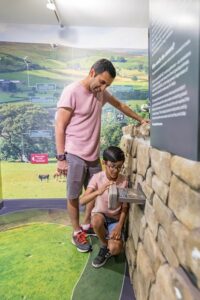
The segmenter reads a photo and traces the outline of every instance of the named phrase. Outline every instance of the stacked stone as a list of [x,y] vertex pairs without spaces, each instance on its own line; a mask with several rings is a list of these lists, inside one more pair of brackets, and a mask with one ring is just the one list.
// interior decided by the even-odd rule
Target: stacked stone
[[137,300],[174,300],[178,299],[189,300],[200,300],[200,162],[191,161],[151,147],[149,141],[149,128],[145,129],[143,125],[137,128],[130,125],[123,128],[123,136],[121,142],[121,147],[125,152],[125,166],[123,172],[129,177],[130,181],[136,189],[139,182],[146,196],[146,205],[130,204],[129,219],[128,238],[126,244],[126,254],[129,267],[130,276],[136,296]]

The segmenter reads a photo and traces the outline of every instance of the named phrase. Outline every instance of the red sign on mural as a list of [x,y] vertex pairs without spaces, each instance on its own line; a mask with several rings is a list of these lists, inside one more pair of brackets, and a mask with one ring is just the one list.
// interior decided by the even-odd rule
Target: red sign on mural
[[35,154],[31,154],[31,163],[34,164],[47,164],[48,162],[48,154],[44,153],[46,154],[37,154],[33,153]]

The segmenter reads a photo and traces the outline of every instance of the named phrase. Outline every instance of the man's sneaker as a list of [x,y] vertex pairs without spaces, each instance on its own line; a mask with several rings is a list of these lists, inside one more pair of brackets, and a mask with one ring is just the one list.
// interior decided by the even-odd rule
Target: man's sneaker
[[108,248],[106,247],[101,247],[98,254],[94,260],[93,259],[92,265],[93,267],[98,268],[104,265],[106,262],[111,256],[111,255]]
[[90,225],[88,229],[83,229],[83,227],[81,227],[82,231],[85,232],[86,236],[87,235],[97,236],[93,229],[94,228]]
[[86,237],[86,234],[82,231],[77,234],[73,236],[72,237],[72,243],[76,246],[78,251],[81,252],[88,252],[92,250],[92,246],[89,243]]

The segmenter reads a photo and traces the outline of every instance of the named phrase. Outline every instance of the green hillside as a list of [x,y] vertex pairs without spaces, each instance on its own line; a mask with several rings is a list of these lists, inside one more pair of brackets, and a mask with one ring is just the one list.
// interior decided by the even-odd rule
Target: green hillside
[[[50,106],[54,107],[64,86],[76,80],[79,80],[88,74],[90,68],[95,61],[103,57],[107,58],[112,60],[117,70],[117,76],[112,86],[132,86],[134,90],[143,91],[147,91],[148,87],[148,75],[147,77],[148,68],[147,55],[134,50],[127,52],[119,50],[106,50],[82,49],[46,44],[5,43],[1,41],[0,46],[0,103],[24,101],[30,100],[39,102],[43,106]],[[50,86],[53,82],[55,89],[51,90]],[[40,89],[37,87],[40,83]],[[116,87],[116,94],[118,92]]]

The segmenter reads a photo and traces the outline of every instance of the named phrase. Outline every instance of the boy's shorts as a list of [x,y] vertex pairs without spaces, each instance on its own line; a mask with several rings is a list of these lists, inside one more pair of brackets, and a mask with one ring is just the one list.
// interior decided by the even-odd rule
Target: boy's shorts
[[[107,230],[107,237],[109,240],[109,237],[112,231],[116,226],[118,224],[118,220],[108,217],[104,214],[101,215],[103,215],[105,219],[104,223],[105,227]],[[123,227],[121,234],[121,238],[124,242],[124,229]]]
[[74,199],[78,199],[82,191],[83,186],[86,190],[89,181],[93,175],[101,171],[102,170],[100,160],[98,159],[95,161],[86,161],[79,157],[75,155],[67,153],[66,158],[68,166],[67,177],[67,199],[73,200]]

